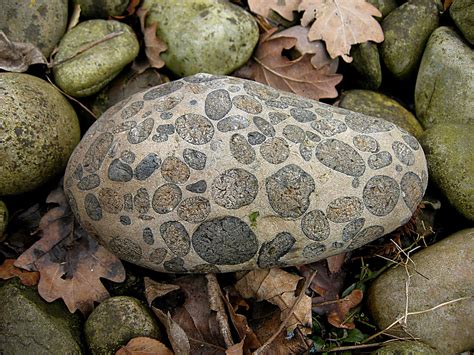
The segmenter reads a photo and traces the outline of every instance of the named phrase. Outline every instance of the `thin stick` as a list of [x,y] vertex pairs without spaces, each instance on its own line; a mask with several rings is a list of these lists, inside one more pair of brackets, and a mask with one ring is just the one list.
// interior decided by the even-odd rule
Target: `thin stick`
[[400,339],[392,339],[377,343],[365,344],[349,346],[342,346],[329,349],[322,350],[318,350],[315,352],[325,352],[323,353],[330,352],[342,351],[351,350],[362,349],[379,346],[394,342],[400,341],[403,340],[407,340],[402,338]]
[[75,102],[79,105],[87,112],[96,120],[97,120],[97,116],[83,104],[80,101],[66,93],[53,83],[51,79],[46,74],[46,77],[49,83],[60,92],[71,100]]
[[[474,296],[466,296],[449,301],[441,303],[431,308],[425,310],[409,312],[406,315],[407,316],[416,315],[425,313],[430,312],[442,307],[446,306],[450,304],[469,299],[474,298]],[[375,338],[380,335],[381,335],[401,321],[406,316],[404,315],[397,319],[383,330],[376,333],[361,342],[365,343]]]
[[78,51],[71,56],[57,62],[53,62],[48,66],[51,68],[57,66],[75,58],[75,57],[89,49],[90,49],[106,41],[110,40],[123,34],[125,32],[122,30],[118,30],[120,31],[115,31],[106,35],[100,39],[89,43],[82,47],[78,49]]
[[295,301],[289,312],[287,317],[282,322],[277,330],[264,344],[254,351],[253,355],[257,355],[261,353],[265,348],[273,342],[285,327],[289,320],[293,315],[294,311],[296,307],[300,302],[313,279],[317,273],[316,269],[306,280],[301,291],[298,297]]

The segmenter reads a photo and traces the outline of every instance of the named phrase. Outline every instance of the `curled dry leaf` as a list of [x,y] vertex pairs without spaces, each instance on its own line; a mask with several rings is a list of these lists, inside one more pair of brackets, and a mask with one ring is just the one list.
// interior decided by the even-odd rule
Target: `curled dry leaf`
[[28,286],[33,286],[37,284],[39,280],[39,273],[34,271],[26,271],[21,269],[14,266],[15,259],[6,259],[2,265],[0,265],[0,279],[5,279],[3,280],[9,279],[14,277],[18,277],[23,285]]
[[153,22],[150,26],[146,26],[146,19],[148,11],[141,8],[137,11],[137,16],[139,17],[141,28],[144,38],[145,49],[145,53],[151,67],[159,69],[163,67],[166,64],[160,56],[160,53],[167,50],[167,45],[161,40],[156,36],[157,23]]
[[311,63],[315,69],[322,69],[324,66],[329,65],[328,73],[335,74],[337,70],[339,61],[339,58],[332,59],[327,52],[324,43],[321,41],[314,41],[310,42],[308,39],[309,28],[301,26],[294,26],[273,34],[271,38],[291,37],[296,38],[296,42],[294,49],[300,53],[300,55],[309,54],[314,54],[311,58]]
[[[288,314],[291,310],[298,297],[297,291],[299,282],[304,278],[289,273],[280,269],[270,269],[268,270],[255,270],[249,272],[236,282],[235,286],[238,292],[245,298],[256,298],[258,301],[265,300],[279,307],[281,311],[281,320],[287,319],[290,315]],[[303,332],[311,333],[312,322],[311,311],[311,299],[308,295],[303,295],[301,300],[294,310],[287,324],[287,328],[290,332],[299,325],[303,325]],[[305,292],[305,290],[300,290],[300,292]]]
[[298,11],[298,6],[301,0],[248,0],[248,4],[251,11],[256,14],[260,15],[267,18],[272,10],[280,15],[287,20],[292,21],[294,17],[293,11]]
[[228,348],[227,349],[225,353],[227,355],[243,355],[244,353],[244,343],[245,339],[243,339],[243,340],[236,344]]
[[173,352],[167,348],[164,344],[157,340],[152,338],[146,337],[137,337],[132,339],[128,342],[126,346],[121,347],[114,355],[153,355],[151,354],[160,355],[173,355]]
[[4,32],[0,30],[0,69],[12,72],[23,72],[27,71],[29,66],[35,64],[47,64],[47,61],[39,49],[31,43],[23,43],[10,41]]
[[338,300],[335,304],[336,307],[330,312],[327,318],[329,323],[338,328],[353,329],[356,327],[352,320],[348,318],[349,311],[353,308],[359,305],[363,298],[363,291],[358,289],[354,289],[351,293],[342,299]]
[[42,236],[40,240],[22,254],[15,262],[15,266],[31,271],[40,271],[40,280],[38,286],[38,292],[46,301],[51,302],[59,298],[63,299],[70,312],[74,313],[78,308],[83,314],[88,314],[94,308],[94,302],[100,302],[108,298],[109,294],[99,279],[105,278],[115,282],[122,282],[125,278],[125,271],[119,259],[96,242],[76,221],[63,192],[61,186],[50,193],[46,202],[57,205],[45,214],[40,221],[39,230]]
[[320,40],[325,41],[328,52],[333,59],[340,55],[347,62],[351,62],[352,58],[349,56],[351,45],[368,41],[373,41],[378,43],[383,41],[384,37],[382,29],[380,25],[372,16],[382,16],[379,10],[374,6],[364,0],[302,0],[299,6],[299,11],[305,11],[300,23],[304,26],[308,26],[313,21],[308,36],[309,41]]
[[282,51],[292,49],[297,44],[297,39],[293,37],[288,37],[270,38],[275,30],[262,34],[257,48],[253,57],[246,66],[238,70],[235,75],[254,80],[284,91],[290,92],[313,99],[318,100],[321,98],[332,98],[337,97],[338,93],[335,87],[342,79],[342,75],[332,73],[330,65],[326,65],[316,71],[311,61],[312,54],[305,54],[295,60],[291,60],[282,55]]

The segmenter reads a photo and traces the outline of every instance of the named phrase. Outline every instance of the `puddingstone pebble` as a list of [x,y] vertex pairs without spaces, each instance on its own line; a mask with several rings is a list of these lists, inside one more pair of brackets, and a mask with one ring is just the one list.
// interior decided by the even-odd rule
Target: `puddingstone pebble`
[[[161,272],[224,272],[308,263],[361,246],[393,230],[408,220],[423,196],[428,178],[425,157],[416,139],[392,123],[307,99],[250,81],[232,77],[197,74],[138,93],[110,108],[91,127],[73,154],[65,173],[65,190],[75,213],[86,228],[122,259]],[[166,140],[153,140],[154,132],[166,130]]]

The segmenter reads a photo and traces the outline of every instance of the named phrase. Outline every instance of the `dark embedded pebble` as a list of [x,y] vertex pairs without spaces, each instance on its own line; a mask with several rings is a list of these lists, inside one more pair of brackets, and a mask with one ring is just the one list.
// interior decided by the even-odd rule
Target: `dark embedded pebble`
[[200,180],[196,182],[188,185],[186,186],[186,190],[187,190],[194,193],[204,193],[207,189],[207,182],[204,180]]
[[262,143],[266,140],[266,136],[259,132],[253,131],[254,132],[249,132],[247,135],[248,142],[252,145],[257,145]]
[[276,235],[275,238],[270,241],[263,243],[260,249],[257,263],[259,267],[263,268],[278,267],[286,265],[279,260],[281,258],[289,252],[293,246],[296,240],[290,233],[286,232],[281,232]]

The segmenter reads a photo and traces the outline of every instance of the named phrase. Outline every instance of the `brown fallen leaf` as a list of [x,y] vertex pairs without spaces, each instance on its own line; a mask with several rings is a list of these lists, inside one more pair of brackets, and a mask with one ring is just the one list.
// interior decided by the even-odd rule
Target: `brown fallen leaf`
[[59,298],[63,299],[72,314],[78,309],[84,314],[88,314],[94,307],[94,302],[100,302],[108,298],[109,294],[99,279],[105,278],[115,282],[122,282],[125,278],[125,271],[119,259],[100,245],[78,224],[67,202],[61,186],[51,192],[46,202],[56,205],[41,218],[39,229],[42,237],[16,260],[15,266],[31,271],[40,271],[40,280],[38,286],[38,292],[46,301],[51,302]]
[[351,44],[362,43],[370,40],[378,43],[383,41],[384,37],[382,29],[380,25],[372,16],[382,17],[380,11],[374,6],[364,0],[302,0],[299,6],[299,11],[305,11],[300,23],[304,26],[308,26],[313,21],[308,36],[309,41],[320,40],[324,40],[328,51],[332,59],[341,56],[345,62],[351,62],[352,58],[349,56]]
[[31,272],[23,270],[14,266],[15,259],[6,259],[0,266],[0,279],[5,279],[3,280],[9,279],[14,277],[18,277],[23,285],[28,286],[33,286],[37,284],[39,280],[39,273],[34,271]]
[[293,11],[294,12],[298,11],[298,6],[301,0],[248,0],[248,4],[251,11],[256,14],[260,15],[267,18],[272,10],[280,15],[287,20],[292,21],[294,17]]
[[[274,269],[258,270],[250,271],[235,283],[235,287],[240,294],[245,298],[255,298],[259,301],[265,300],[279,307],[281,311],[281,320],[289,319],[287,323],[287,329],[290,333],[297,327],[301,325],[303,332],[310,333],[312,325],[311,308],[311,299],[308,295],[303,295],[301,300],[297,306],[292,311],[292,308],[298,297],[299,292],[306,292],[298,289],[299,284],[303,277],[297,276],[280,269],[272,268]],[[288,312],[293,311],[291,315]]]
[[252,58],[247,65],[235,72],[235,75],[254,80],[268,85],[274,88],[293,93],[309,98],[317,100],[321,98],[332,98],[337,97],[338,93],[335,87],[342,79],[342,75],[331,73],[330,65],[324,66],[317,71],[311,63],[311,55],[306,54],[294,60],[291,60],[282,55],[283,50],[288,50],[294,47],[297,41],[296,38],[289,37],[269,38],[274,32],[274,30],[261,35],[259,44]]
[[243,340],[236,344],[228,348],[227,349],[225,353],[227,355],[243,355],[244,353],[244,345],[245,337]]
[[337,71],[339,60],[338,58],[332,59],[327,52],[324,43],[321,41],[309,41],[308,38],[309,28],[301,26],[294,26],[273,34],[270,38],[292,37],[297,39],[294,48],[300,55],[309,54],[314,54],[311,58],[311,63],[315,69],[320,69],[329,64],[329,67],[328,73],[335,74]]
[[132,339],[124,346],[119,349],[115,354],[116,355],[169,355],[173,355],[173,352],[167,348],[164,344],[157,340],[152,338],[144,337],[137,337]]
[[245,303],[247,309],[248,306],[243,299],[236,300],[231,304],[228,293],[224,299],[230,319],[241,341],[244,341],[244,349],[251,351],[255,350],[261,346],[262,344],[258,339],[253,330],[248,323],[247,317],[241,314],[237,313],[239,306]]
[[147,9],[139,8],[137,12],[137,16],[139,17],[141,29],[144,37],[145,51],[146,56],[149,62],[151,67],[159,69],[163,67],[166,64],[160,56],[160,53],[167,50],[167,45],[160,39],[156,35],[157,23],[153,22],[150,26],[146,26],[146,19],[148,11]]
[[[206,279],[204,275],[189,275],[178,278],[172,282],[179,287],[182,295],[178,297],[175,293],[171,296],[175,299],[179,298],[183,301],[179,304],[175,304],[167,310],[165,309],[160,310],[155,307],[152,308],[158,316],[158,314],[155,309],[162,313],[159,317],[163,317],[169,311],[170,322],[178,331],[178,336],[181,338],[185,337],[189,346],[189,351],[194,354],[212,354],[223,353],[227,347],[225,339],[221,333],[221,329],[216,313],[210,307],[209,297]],[[145,285],[147,301],[151,304],[155,300],[159,300],[152,298],[154,294],[158,294],[160,291],[151,291],[150,288],[156,288],[159,290],[166,288],[160,283],[146,278]],[[176,352],[172,339],[175,335],[168,333],[173,349]],[[165,300],[160,300],[162,304],[167,304]]]
[[351,319],[346,319],[348,314],[351,309],[359,305],[363,298],[363,291],[358,289],[354,289],[351,293],[342,299],[338,300],[335,304],[335,309],[329,313],[327,318],[329,323],[334,326],[338,328],[350,329],[354,329],[355,325]]
[[454,0],[444,0],[443,7],[445,11],[450,7]]
[[37,47],[30,43],[11,42],[4,32],[0,30],[0,69],[11,72],[23,72],[27,71],[29,66],[35,64],[47,64],[47,60]]

